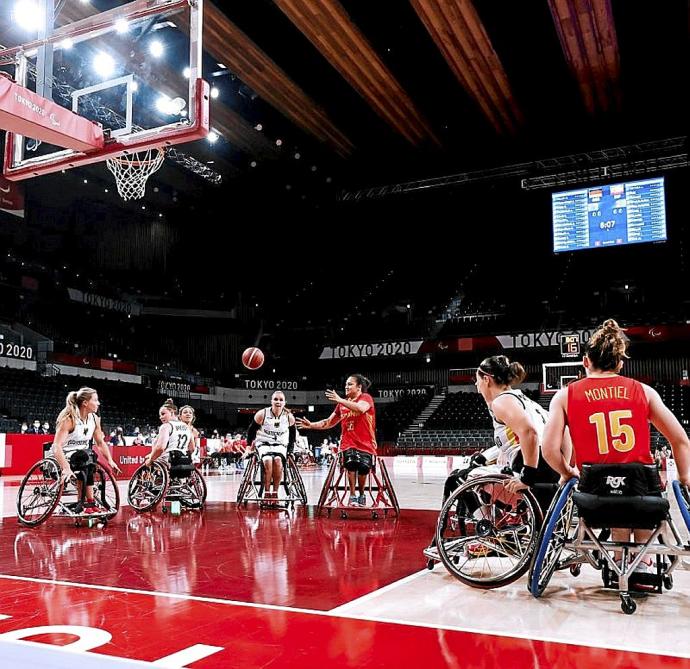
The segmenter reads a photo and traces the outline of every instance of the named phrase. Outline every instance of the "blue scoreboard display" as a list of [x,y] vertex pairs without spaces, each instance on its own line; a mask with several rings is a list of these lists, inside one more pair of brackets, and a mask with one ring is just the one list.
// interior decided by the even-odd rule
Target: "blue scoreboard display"
[[554,252],[561,252],[638,243],[663,241],[667,240],[664,183],[664,178],[651,179],[599,186],[552,194],[553,246]]

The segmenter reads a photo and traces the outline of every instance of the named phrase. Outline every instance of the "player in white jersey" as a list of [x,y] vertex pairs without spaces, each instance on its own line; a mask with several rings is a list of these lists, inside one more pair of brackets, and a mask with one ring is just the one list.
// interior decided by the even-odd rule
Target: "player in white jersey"
[[200,448],[200,443],[199,432],[193,425],[195,421],[195,411],[193,407],[189,405],[183,405],[179,411],[179,419],[191,428],[193,437],[192,464],[197,465],[201,465]]
[[[84,511],[88,513],[98,511],[93,492],[93,473],[96,456],[92,449],[94,444],[109,466],[116,473],[120,473],[120,469],[113,460],[110,451],[105,443],[100,418],[96,413],[100,404],[97,393],[93,388],[83,387],[78,390],[68,393],[65,407],[58,416],[56,422],[56,432],[51,451],[60,466],[62,480],[67,481],[74,476],[73,468],[86,471],[86,487]],[[77,480],[79,499],[82,499],[82,480]]]
[[548,466],[540,455],[542,437],[548,414],[545,409],[529,398],[522,391],[511,388],[523,381],[527,374],[520,363],[512,362],[505,356],[493,356],[482,361],[477,369],[475,384],[486,403],[493,423],[495,445],[473,457],[472,468],[466,475],[479,476],[509,470],[520,476],[506,485],[511,492],[516,492],[536,483],[556,482],[559,477]]
[[293,451],[296,437],[295,417],[285,407],[285,396],[281,391],[277,391],[272,394],[271,406],[257,412],[248,430],[247,441],[250,445],[253,441],[262,461],[264,474],[264,499],[277,499],[280,484],[282,480],[284,466],[287,456]]
[[[520,391],[511,388],[524,380],[526,372],[520,363],[512,362],[504,355],[487,358],[481,362],[476,372],[475,384],[486,403],[493,422],[495,445],[473,456],[467,469],[453,471],[446,480],[444,488],[444,503],[451,493],[469,478],[500,473],[513,473],[516,477],[505,485],[508,492],[516,493],[538,483],[556,483],[559,478],[540,455],[541,442],[548,414],[543,408]],[[556,488],[552,490],[535,490],[534,494],[541,507],[546,511]],[[433,559],[439,559],[433,542],[425,551],[425,555]],[[567,439],[564,447],[570,445]]]
[[176,407],[172,399],[167,399],[159,410],[159,417],[162,423],[150,454],[145,459],[144,464],[149,467],[155,460],[160,459],[169,465],[171,452],[177,451],[190,458],[194,448],[194,437],[191,427],[178,419]]

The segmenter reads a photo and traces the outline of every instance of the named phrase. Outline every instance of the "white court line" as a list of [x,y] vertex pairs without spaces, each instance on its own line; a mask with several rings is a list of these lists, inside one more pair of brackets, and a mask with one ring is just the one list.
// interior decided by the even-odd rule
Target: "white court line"
[[347,609],[350,607],[356,607],[387,592],[412,581],[424,575],[427,570],[422,570],[396,581],[391,583],[379,589],[366,594],[358,598],[334,608],[328,612],[332,615],[341,615],[347,616]]
[[[254,603],[175,593],[166,593],[144,590],[87,584],[56,580],[0,574],[0,579],[67,586],[106,591],[166,598],[268,610],[275,610],[319,616],[340,618],[370,622],[474,634],[514,639],[532,640],[549,643],[614,650],[629,653],[637,653],[658,657],[669,656],[690,659],[690,650],[684,653],[676,651],[662,654],[658,651],[614,644],[610,645],[588,641],[582,642],[545,636],[546,635],[512,633],[476,628],[408,621],[400,619],[339,614],[332,611],[323,611],[276,605]],[[412,577],[407,577],[385,587],[391,589]],[[426,572],[423,571],[410,576],[417,577]]]

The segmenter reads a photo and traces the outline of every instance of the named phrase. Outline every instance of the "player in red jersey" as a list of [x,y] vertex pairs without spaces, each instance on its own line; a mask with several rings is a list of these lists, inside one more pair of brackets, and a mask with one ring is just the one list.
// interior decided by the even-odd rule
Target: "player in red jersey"
[[[365,489],[367,476],[372,467],[377,450],[374,400],[367,392],[371,381],[359,374],[353,374],[347,378],[345,386],[345,398],[340,397],[334,390],[326,390],[326,398],[336,403],[335,411],[326,419],[314,423],[302,417],[297,419],[297,425],[299,429],[327,430],[342,422],[342,432],[340,450],[343,454],[343,466],[347,469],[351,506],[365,506]],[[358,487],[360,496],[355,493]]]
[[[596,464],[637,462],[647,464],[653,463],[650,446],[649,427],[650,422],[664,435],[671,445],[676,462],[679,480],[685,485],[690,485],[690,440],[677,419],[663,403],[658,393],[652,388],[633,379],[619,376],[625,358],[628,340],[623,331],[614,320],[609,319],[592,336],[587,344],[583,361],[587,376],[560,390],[552,400],[543,438],[542,453],[549,465],[561,475],[563,481],[579,475],[578,467],[585,463]],[[567,426],[574,448],[575,466],[566,460],[561,451],[561,443]],[[611,537],[616,541],[629,541],[630,533],[629,529],[614,529]],[[635,541],[646,541],[650,535],[649,530],[635,530]]]

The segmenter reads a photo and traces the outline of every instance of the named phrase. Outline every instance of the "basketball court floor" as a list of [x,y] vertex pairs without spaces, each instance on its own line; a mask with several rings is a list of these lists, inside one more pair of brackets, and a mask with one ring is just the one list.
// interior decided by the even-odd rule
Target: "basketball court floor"
[[452,578],[440,564],[428,572],[421,552],[433,532],[443,476],[397,471],[391,462],[390,469],[402,507],[400,517],[375,520],[361,511],[346,519],[315,516],[315,503],[326,469],[303,471],[311,506],[290,513],[237,506],[234,501],[240,474],[208,475],[209,497],[206,510],[174,516],[155,513],[136,515],[126,504],[106,529],[75,527],[69,520],[55,518],[32,530],[17,524],[15,506],[18,480],[1,479],[2,519],[0,533],[0,667],[152,666],[201,669],[215,667],[443,667],[689,667],[690,572],[677,570],[674,590],[644,599],[633,616],[622,614],[616,594],[602,589],[599,574],[586,567],[578,578],[557,572],[545,597],[535,601],[526,590],[526,577],[500,590],[471,589]]

